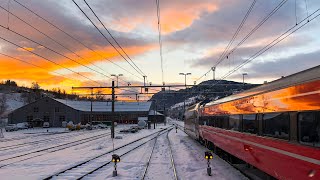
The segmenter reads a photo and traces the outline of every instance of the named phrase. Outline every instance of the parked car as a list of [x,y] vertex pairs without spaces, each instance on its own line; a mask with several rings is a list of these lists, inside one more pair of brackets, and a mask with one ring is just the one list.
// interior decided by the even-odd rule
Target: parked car
[[18,129],[16,124],[8,124],[5,128],[5,129],[7,132],[12,131],[17,131]]
[[24,123],[19,123],[15,126],[17,126],[18,130],[27,129],[28,129],[28,125],[27,125]]
[[49,128],[50,126],[49,127],[49,122],[44,122],[43,124],[43,128]]
[[108,125],[102,124],[98,124],[98,126],[97,124],[98,128],[105,129],[109,128],[106,126]]

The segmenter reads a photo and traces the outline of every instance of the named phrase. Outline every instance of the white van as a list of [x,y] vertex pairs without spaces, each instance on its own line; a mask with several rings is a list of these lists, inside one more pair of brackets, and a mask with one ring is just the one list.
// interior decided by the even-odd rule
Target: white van
[[27,127],[25,123],[19,123],[16,125],[19,130],[26,129],[28,129],[28,125]]
[[49,122],[44,122],[43,124],[43,128],[49,128]]

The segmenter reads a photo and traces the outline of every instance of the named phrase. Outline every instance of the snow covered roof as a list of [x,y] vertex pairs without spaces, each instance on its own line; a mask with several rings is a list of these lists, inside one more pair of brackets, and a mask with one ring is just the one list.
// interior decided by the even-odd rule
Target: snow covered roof
[[[147,112],[150,110],[151,104],[153,102],[115,102],[115,112]],[[55,99],[55,100],[68,106],[74,109],[82,111],[90,111],[91,109],[91,102],[89,101],[75,101],[71,100]],[[92,104],[93,110],[91,111],[96,112],[111,112],[111,107],[112,103],[110,102],[101,102],[93,101]]]
[[157,112],[159,111],[150,110],[149,113],[149,115],[162,115],[164,114]]

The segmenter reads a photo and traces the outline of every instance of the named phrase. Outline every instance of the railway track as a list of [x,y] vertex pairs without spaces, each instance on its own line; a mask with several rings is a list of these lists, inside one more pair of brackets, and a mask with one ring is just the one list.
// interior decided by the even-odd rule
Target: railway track
[[[166,139],[168,143],[170,157],[170,161],[173,173],[174,180],[178,180],[178,177],[177,172],[175,166],[173,154],[170,140],[168,134],[169,136],[169,132],[173,129],[170,129],[168,132],[167,130]],[[147,178],[148,171],[150,168],[151,162],[154,152],[154,150],[157,144],[159,135],[158,135],[155,140],[154,144],[149,157],[147,161],[146,166],[141,179],[143,180]]]
[[17,163],[30,159],[37,157],[42,156],[46,154],[55,152],[69,148],[89,142],[97,140],[101,138],[103,138],[111,134],[112,133],[105,133],[99,135],[93,136],[79,140],[72,142],[62,144],[55,146],[50,147],[41,149],[39,150],[33,151],[15,156],[6,158],[0,160],[0,163],[5,163],[0,165],[0,168],[16,163]]
[[[223,160],[233,167],[234,168],[236,169],[242,174],[249,179],[261,180],[263,180],[258,177],[253,175],[253,173],[248,173],[245,168],[240,168],[244,166],[239,166],[239,164],[235,164],[231,162],[227,159],[223,158],[225,157],[219,156],[217,153],[216,155],[218,156]],[[180,130],[188,135],[185,131],[183,126],[182,126],[178,124],[174,123],[174,125],[176,125]],[[194,139],[196,141],[202,145],[204,145],[200,143],[200,142]],[[212,151],[211,149],[212,153],[215,153]]]
[[[54,179],[81,179],[85,177],[89,176],[108,165],[112,163],[111,159],[111,155],[114,151],[112,150],[107,152],[106,152],[88,160],[82,162],[76,165],[70,167],[66,169],[52,175],[46,178],[44,178],[45,180]],[[121,157],[131,152],[149,142],[156,138],[160,133],[168,131],[168,128],[162,130],[158,132],[153,133],[144,137],[138,139],[126,144],[116,148],[113,150],[122,151],[119,155]]]
[[3,142],[13,141],[18,140],[26,139],[32,137],[39,136],[43,136],[54,135],[61,134],[70,133],[68,132],[60,132],[58,133],[43,133],[31,134],[21,137],[15,137],[7,139],[8,138],[2,139],[0,139],[0,143]]
[[18,144],[11,145],[2,147],[0,147],[0,151],[5,151],[20,148],[26,147],[32,145],[37,145],[45,143],[50,142],[57,140],[63,140],[67,139],[72,138],[83,135],[84,134],[88,134],[88,132],[84,132],[82,133],[74,134],[70,135],[70,134],[62,136],[61,136],[50,138],[43,139],[34,141],[26,142]]

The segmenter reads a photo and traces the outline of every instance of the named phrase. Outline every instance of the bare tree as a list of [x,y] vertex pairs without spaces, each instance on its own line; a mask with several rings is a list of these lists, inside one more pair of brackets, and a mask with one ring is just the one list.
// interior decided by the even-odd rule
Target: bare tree
[[40,89],[40,85],[36,82],[32,82],[31,89],[35,90],[35,91]]
[[5,94],[1,94],[0,97],[0,116],[5,112],[7,108],[7,103],[6,105],[7,99]]
[[100,101],[104,100],[104,96],[101,94],[104,93],[100,90],[98,90],[95,94],[96,98],[95,99],[99,101]]

